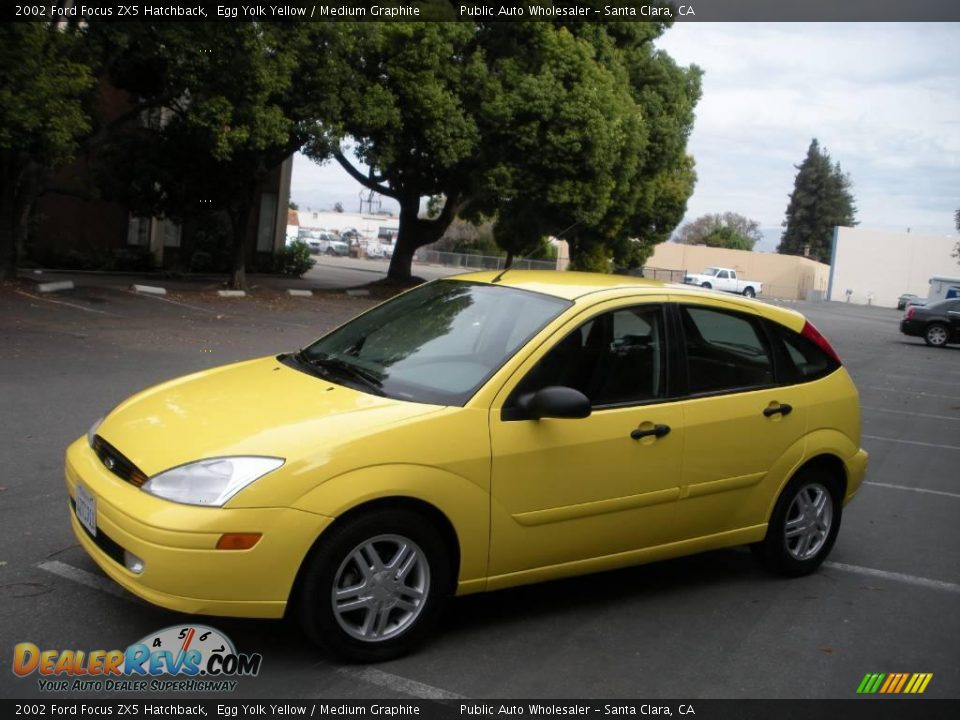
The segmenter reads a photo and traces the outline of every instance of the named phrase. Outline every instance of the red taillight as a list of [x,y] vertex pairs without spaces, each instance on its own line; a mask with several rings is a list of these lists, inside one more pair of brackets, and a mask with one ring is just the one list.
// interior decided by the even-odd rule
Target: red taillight
[[906,319],[912,319],[916,311],[916,307],[914,306],[910,306],[906,309],[905,318]]
[[815,326],[807,320],[801,332],[801,335],[814,343],[830,357],[840,365],[842,362],[834,349],[822,334],[817,330]]

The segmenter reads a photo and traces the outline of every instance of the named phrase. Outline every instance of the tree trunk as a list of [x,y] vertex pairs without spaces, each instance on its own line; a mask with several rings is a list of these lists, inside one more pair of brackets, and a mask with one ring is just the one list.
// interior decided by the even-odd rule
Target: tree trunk
[[247,189],[243,196],[231,210],[230,215],[232,235],[233,266],[229,285],[232,290],[246,290],[246,280],[245,271],[247,242],[249,231],[249,223],[253,206],[252,198],[253,190]]
[[29,229],[29,219],[34,204],[40,193],[42,168],[34,163],[18,164],[15,158],[8,153],[3,153],[0,159],[0,278],[11,279],[16,277],[20,253],[25,245]]
[[420,195],[414,194],[400,198],[399,230],[387,277],[392,280],[407,281],[412,277],[412,263],[414,254],[419,248],[434,242],[440,238],[454,219],[456,198],[448,198],[443,210],[436,219],[419,218]]
[[0,198],[0,279],[12,279],[16,277],[17,271],[17,249],[15,237],[14,219],[15,215],[13,194],[11,189],[4,184]]
[[9,152],[1,152],[0,157],[0,279],[12,279],[16,277],[18,257],[16,222],[16,199],[19,182],[18,174],[14,171],[13,162]]

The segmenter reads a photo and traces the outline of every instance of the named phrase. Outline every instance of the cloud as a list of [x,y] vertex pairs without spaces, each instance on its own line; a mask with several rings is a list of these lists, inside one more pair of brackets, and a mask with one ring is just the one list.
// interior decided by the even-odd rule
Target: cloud
[[960,40],[960,24],[879,23],[786,24],[677,23],[657,43],[682,64],[695,63],[705,70],[703,93],[689,147],[697,162],[698,185],[688,205],[688,220],[706,212],[736,211],[756,219],[766,228],[780,225],[796,171],[813,136],[852,177],[860,223],[868,228],[903,229],[940,234],[953,232],[952,214],[960,204],[960,66],[955,59]]

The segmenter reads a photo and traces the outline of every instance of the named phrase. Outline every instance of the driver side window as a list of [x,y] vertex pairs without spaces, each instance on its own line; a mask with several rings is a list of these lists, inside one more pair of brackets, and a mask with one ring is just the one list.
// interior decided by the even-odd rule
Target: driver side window
[[649,402],[665,396],[665,355],[663,310],[660,305],[641,305],[610,311],[593,317],[558,342],[535,366],[512,394],[512,398],[550,386],[564,386],[573,388],[585,394],[594,408]]

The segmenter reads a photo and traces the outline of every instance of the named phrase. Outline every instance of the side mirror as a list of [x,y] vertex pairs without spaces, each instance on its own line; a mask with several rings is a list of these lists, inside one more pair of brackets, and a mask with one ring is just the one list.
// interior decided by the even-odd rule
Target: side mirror
[[519,396],[516,407],[524,419],[559,418],[574,419],[588,417],[591,413],[591,407],[589,399],[582,393],[572,388],[563,386],[549,386],[538,391]]

